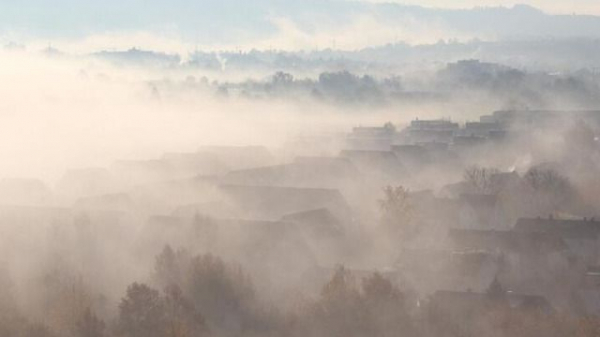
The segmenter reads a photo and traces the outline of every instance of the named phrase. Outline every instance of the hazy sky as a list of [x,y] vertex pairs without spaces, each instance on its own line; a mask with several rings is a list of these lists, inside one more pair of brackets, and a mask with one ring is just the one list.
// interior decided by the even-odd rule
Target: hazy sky
[[519,0],[515,1],[497,0],[369,0],[373,2],[392,2],[406,4],[419,5],[431,7],[456,8],[470,8],[480,6],[512,6],[518,4],[525,4],[539,8],[548,13],[557,14],[589,14],[600,15],[600,0]]
[[[78,0],[0,0],[0,45],[15,41],[36,49],[51,45],[66,52],[83,53],[109,49],[127,49],[133,47],[185,54],[198,47],[204,49],[316,49],[335,46],[342,49],[354,49],[400,41],[412,44],[428,44],[443,40],[467,41],[473,39],[492,40],[505,38],[574,37],[600,38],[600,4],[600,0],[396,0],[126,0],[83,1]],[[496,7],[488,10],[445,11],[425,9],[408,6],[375,6],[373,2],[393,2],[399,4],[423,6],[429,8],[453,8]],[[550,14],[570,14],[559,16],[548,15],[526,7],[511,8],[517,4],[527,4]],[[571,13],[599,15],[595,17],[570,16]]]

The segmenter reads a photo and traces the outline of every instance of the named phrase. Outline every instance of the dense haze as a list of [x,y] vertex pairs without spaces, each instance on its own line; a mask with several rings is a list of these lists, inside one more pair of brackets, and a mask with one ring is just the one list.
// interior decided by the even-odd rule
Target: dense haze
[[596,336],[600,328],[600,20],[597,5],[587,1],[515,4],[469,1],[455,3],[312,0],[206,1],[119,1],[93,2],[32,0],[0,3],[0,337],[371,336]]

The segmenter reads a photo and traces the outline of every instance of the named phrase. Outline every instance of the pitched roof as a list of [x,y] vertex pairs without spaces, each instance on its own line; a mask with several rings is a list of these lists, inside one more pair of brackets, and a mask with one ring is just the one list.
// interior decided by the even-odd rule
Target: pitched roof
[[493,195],[486,194],[470,193],[462,193],[459,198],[462,203],[467,204],[475,208],[494,208],[496,204],[497,200],[497,196]]
[[365,150],[364,150],[343,150],[340,155],[341,157],[348,158],[356,160],[369,160],[373,159],[380,160],[396,160],[398,159],[394,152],[390,151]]
[[[432,305],[443,305],[447,308],[455,308],[458,310],[469,310],[471,311],[478,310],[487,304],[489,299],[486,293],[466,292],[441,290],[434,293],[432,297]],[[508,292],[506,298],[510,307],[514,309],[538,309],[547,312],[554,311],[548,300],[545,297],[536,295],[525,295]]]
[[80,198],[75,203],[74,207],[77,209],[106,210],[123,211],[130,211],[135,208],[135,204],[129,195],[125,193],[120,193],[116,194],[109,194],[97,196]]
[[527,232],[538,232],[553,233],[565,238],[596,240],[600,233],[600,221],[590,220],[572,220],[554,219],[532,218],[520,218],[514,227],[514,231]]
[[313,188],[304,188],[261,186],[221,185],[220,189],[223,193],[227,201],[239,207],[247,216],[254,217],[275,219],[291,213],[312,210],[322,208],[327,208],[335,215],[342,218],[347,217],[350,212],[350,208],[341,193],[335,189]]
[[328,209],[322,208],[321,209],[311,210],[284,215],[281,220],[283,221],[297,224],[304,228],[306,228],[314,235],[340,235],[343,231],[342,225],[339,219],[334,216]]
[[251,169],[232,171],[225,175],[222,179],[223,182],[230,184],[300,187],[322,187],[341,188],[347,184],[348,180],[358,178],[359,173],[355,166],[348,160],[344,158],[304,157],[299,157],[292,163],[281,165],[260,167]]
[[568,250],[567,246],[560,236],[551,233],[537,232],[504,231],[484,230],[475,230],[451,229],[449,233],[449,237],[457,249],[465,249],[496,250],[503,252],[530,253],[544,253]]
[[388,174],[391,176],[403,175],[406,171],[405,167],[400,159],[396,155],[394,152],[388,151],[353,150],[343,150],[340,154],[341,157],[347,158],[360,169],[369,171],[378,170],[383,173]]

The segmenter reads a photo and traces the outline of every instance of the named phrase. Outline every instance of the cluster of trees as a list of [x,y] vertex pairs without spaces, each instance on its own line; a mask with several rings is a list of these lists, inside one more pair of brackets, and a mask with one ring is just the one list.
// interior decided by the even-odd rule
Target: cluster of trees
[[341,266],[336,269],[317,297],[302,300],[283,311],[278,303],[269,304],[257,297],[251,281],[239,267],[211,255],[192,255],[184,250],[175,251],[166,246],[162,253],[157,256],[154,271],[146,283],[135,282],[129,285],[114,311],[101,319],[94,310],[94,304],[80,300],[81,305],[64,302],[61,308],[69,313],[60,324],[48,316],[36,323],[19,314],[16,304],[11,299],[9,288],[0,288],[0,335],[20,337],[181,337],[226,336],[416,336],[515,336],[519,337],[548,336],[596,336],[600,328],[600,320],[591,317],[576,318],[560,313],[543,311],[533,308],[513,307],[508,299],[508,294],[496,279],[490,286],[482,302],[484,307],[465,318],[461,316],[462,307],[456,307],[456,315],[445,313],[431,300],[416,301],[409,290],[399,288],[397,284],[382,274],[376,272],[360,278],[353,272]]
[[550,108],[560,106],[577,106],[581,108],[595,108],[598,104],[598,92],[600,92],[600,79],[596,74],[585,72],[577,72],[558,75],[554,74],[529,72],[498,64],[482,62],[475,60],[463,60],[455,63],[451,63],[437,73],[432,84],[440,90],[482,92],[505,101],[508,108],[546,107]]
[[532,167],[522,176],[521,183],[510,186],[501,186],[496,178],[501,173],[498,169],[478,166],[471,166],[465,170],[464,176],[464,180],[475,193],[482,194],[501,194],[506,201],[511,200],[520,204],[524,210],[522,215],[535,215],[540,216],[553,213],[568,212],[570,207],[577,201],[577,196],[576,189],[571,182],[568,177],[551,168],[546,168]]
[[294,336],[391,336],[400,333],[406,336],[414,336],[417,331],[416,325],[411,316],[411,307],[406,295],[389,280],[378,273],[374,273],[358,282],[355,276],[349,271],[343,267],[339,267],[330,280],[323,288],[320,297],[315,301],[304,306],[299,312],[294,314],[295,319],[292,331]]
[[261,98],[265,97],[276,98],[296,99],[301,96],[339,104],[354,104],[381,105],[386,103],[403,92],[402,80],[396,76],[379,79],[369,75],[357,75],[348,71],[340,71],[336,72],[322,72],[317,79],[297,79],[290,73],[278,72],[264,81],[249,80],[239,83],[227,83],[219,85],[220,91],[238,90],[244,97],[255,98]]

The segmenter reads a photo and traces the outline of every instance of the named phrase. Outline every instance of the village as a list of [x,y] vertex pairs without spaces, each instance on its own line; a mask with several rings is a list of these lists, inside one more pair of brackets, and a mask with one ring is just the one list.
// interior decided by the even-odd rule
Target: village
[[[376,127],[356,127],[347,133],[291,140],[285,150],[256,146],[206,146],[193,153],[168,153],[160,158],[141,161],[116,161],[111,167],[69,170],[53,189],[38,180],[8,179],[0,181],[0,232],[11,254],[31,249],[42,256],[79,247],[83,254],[65,255],[67,265],[78,267],[80,276],[101,287],[125,289],[120,275],[126,270],[143,279],[147,267],[162,250],[184,250],[194,254],[211,254],[240,264],[253,280],[258,292],[275,301],[303,294],[317,294],[340,267],[360,279],[377,272],[403,291],[414,307],[428,306],[432,315],[458,323],[483,310],[493,296],[504,298],[512,310],[570,314],[581,317],[600,315],[600,213],[598,167],[600,160],[600,112],[499,111],[463,125],[449,120],[414,120],[403,129],[389,122]],[[112,306],[109,293],[103,305]],[[109,266],[111,259],[121,262]]]

